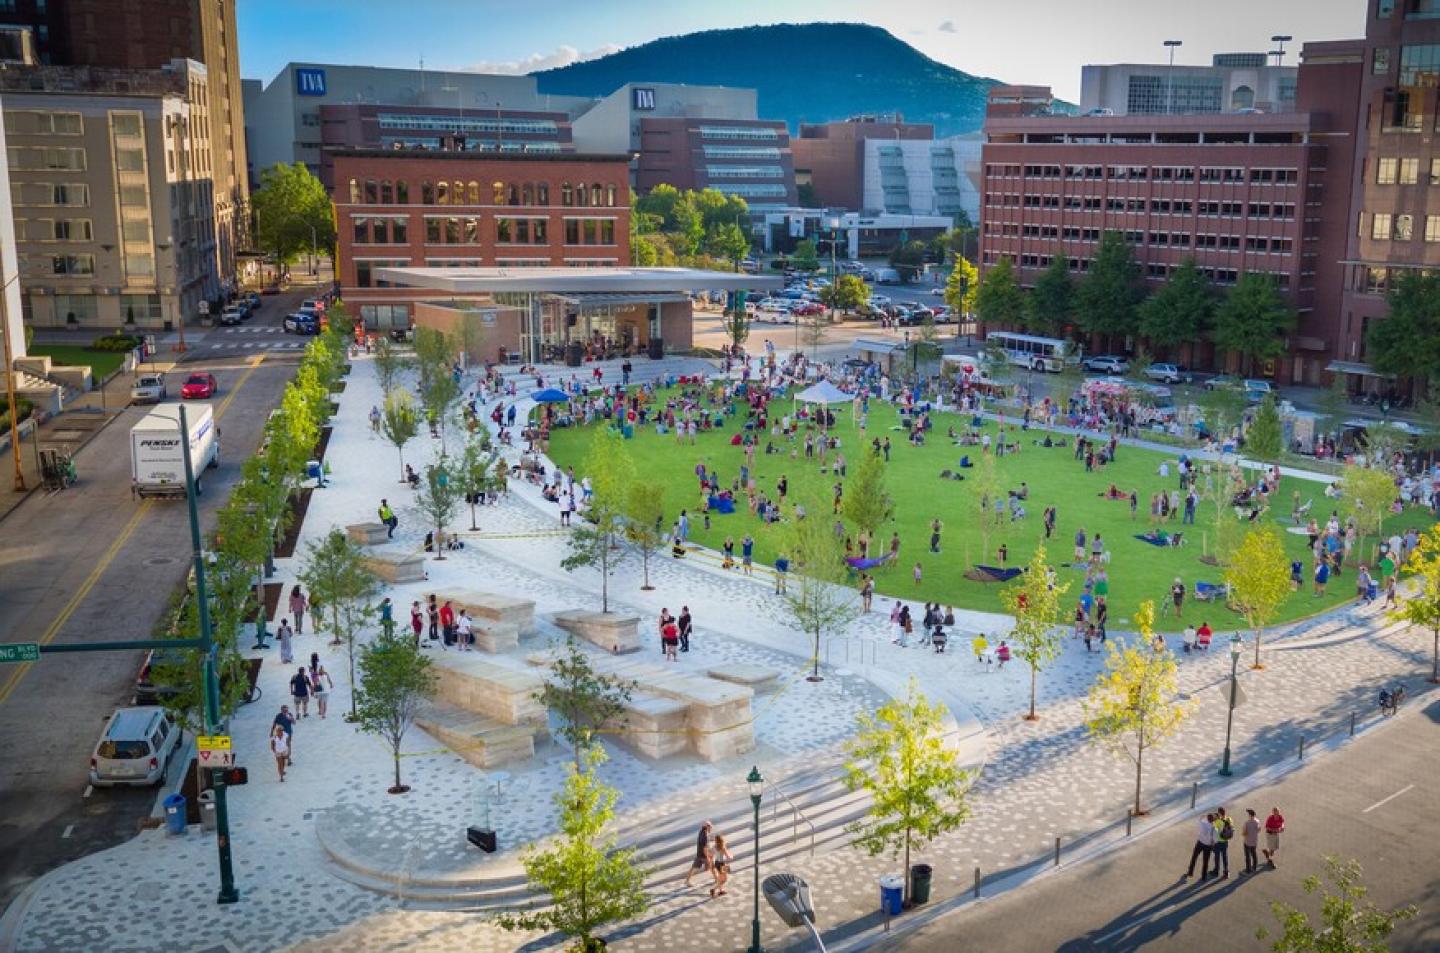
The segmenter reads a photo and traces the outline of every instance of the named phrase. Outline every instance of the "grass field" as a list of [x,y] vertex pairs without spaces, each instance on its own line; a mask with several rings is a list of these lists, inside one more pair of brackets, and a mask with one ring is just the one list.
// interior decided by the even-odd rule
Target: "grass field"
[[[876,534],[879,550],[897,530],[902,544],[896,564],[876,570],[877,608],[884,608],[884,595],[896,595],[976,610],[1003,611],[1000,585],[973,582],[962,575],[976,563],[994,564],[999,541],[1008,544],[1010,566],[1026,563],[1043,537],[1042,512],[1047,505],[1057,506],[1057,527],[1047,552],[1053,566],[1071,561],[1076,528],[1101,533],[1112,558],[1109,566],[1111,626],[1126,627],[1140,601],[1154,599],[1161,610],[1175,576],[1193,593],[1195,581],[1221,582],[1220,569],[1201,563],[1202,543],[1214,518],[1214,505],[1201,500],[1194,526],[1182,526],[1179,514],[1162,528],[1184,531],[1185,546],[1155,547],[1133,537],[1148,530],[1148,502],[1152,493],[1178,487],[1174,455],[1121,445],[1115,462],[1088,474],[1069,448],[1042,448],[1043,431],[1018,433],[1022,451],[996,461],[1002,489],[1030,488],[1026,519],[1004,525],[982,554],[975,469],[966,470],[965,482],[938,478],[941,470],[955,470],[962,454],[978,460],[979,447],[954,447],[945,435],[950,424],[962,431],[966,423],[954,414],[937,414],[926,446],[912,447],[898,428],[898,412],[881,402],[871,401],[867,430],[862,438],[847,406],[836,407],[837,433],[851,474],[871,438],[889,436],[893,445],[886,484],[894,502],[894,521]],[[643,478],[661,481],[666,487],[666,527],[685,508],[691,516],[690,540],[718,549],[728,535],[738,544],[748,530],[756,539],[756,562],[768,565],[775,557],[776,526],[766,526],[750,513],[742,495],[734,515],[711,515],[711,529],[704,529],[694,465],[702,461],[727,487],[738,475],[744,452],[729,441],[744,419],[743,412],[722,430],[699,433],[695,446],[677,444],[672,434],[657,436],[652,426],[638,429],[627,445]],[[787,517],[795,500],[803,501],[811,514],[830,521],[833,475],[821,473],[817,462],[804,460],[803,449],[798,459],[757,452],[753,476],[759,488],[773,499],[778,478],[788,477]],[[1286,532],[1293,490],[1314,503],[1312,512],[1323,522],[1330,510],[1320,484],[1286,477],[1266,521],[1277,527],[1289,553],[1310,568],[1306,537]],[[1353,594],[1353,565],[1320,598],[1313,596],[1308,585],[1288,599],[1276,621],[1300,618],[1349,600]],[[1170,614],[1158,620],[1160,629],[1174,631],[1205,619],[1216,629],[1239,627],[1241,617],[1223,607],[1186,602],[1183,620]],[[580,467],[590,437],[589,428],[562,428],[551,433],[550,454],[558,465]],[[1412,508],[1386,522],[1386,529],[1429,525],[1428,511]],[[1132,522],[1128,504],[1101,496],[1112,482],[1125,492],[1139,491],[1139,514]],[[1060,569],[1061,578],[1072,583],[1064,604],[1070,609],[1083,590],[1083,570]],[[938,516],[944,523],[940,555],[929,552],[929,525]],[[911,570],[917,560],[922,564],[923,582],[915,586]],[[1162,480],[1157,471],[1163,461],[1170,460],[1169,477]],[[1370,552],[1373,541],[1366,540],[1360,550]],[[789,401],[772,405],[786,412]]]
[[70,365],[87,365],[91,367],[93,375],[97,383],[123,365],[125,353],[120,353],[92,350],[85,347],[72,345],[48,345],[40,344],[29,347],[29,354],[36,356],[49,356],[55,364]]

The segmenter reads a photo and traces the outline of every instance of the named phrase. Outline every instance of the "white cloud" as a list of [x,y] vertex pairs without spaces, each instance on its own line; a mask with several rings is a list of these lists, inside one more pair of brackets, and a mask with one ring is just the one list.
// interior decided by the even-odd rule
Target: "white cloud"
[[560,67],[605,56],[620,50],[621,46],[607,43],[595,49],[583,52],[570,45],[562,45],[548,53],[533,53],[521,59],[509,61],[481,62],[462,67],[462,71],[489,74],[522,75],[538,71]]
[[937,28],[938,31],[944,33],[956,33],[957,29],[954,21],[946,20],[939,24]]

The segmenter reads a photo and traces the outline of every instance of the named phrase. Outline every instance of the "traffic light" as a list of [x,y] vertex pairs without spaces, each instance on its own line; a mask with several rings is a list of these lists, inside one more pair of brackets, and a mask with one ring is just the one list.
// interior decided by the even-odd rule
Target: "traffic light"
[[220,772],[221,776],[220,781],[227,786],[240,786],[248,783],[248,770],[244,767],[237,766],[224,769]]

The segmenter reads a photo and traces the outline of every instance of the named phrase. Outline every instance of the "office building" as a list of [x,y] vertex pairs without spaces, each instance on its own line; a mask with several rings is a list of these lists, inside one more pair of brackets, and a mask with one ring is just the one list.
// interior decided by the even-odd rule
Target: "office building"
[[629,263],[630,196],[627,155],[484,153],[454,149],[437,151],[356,149],[334,152],[335,203],[339,240],[337,275],[345,301],[372,328],[408,327],[418,293],[414,289],[391,287],[376,274],[385,267],[486,267],[512,269],[551,266],[578,268],[621,266]]
[[[436,139],[448,128],[461,129],[467,144],[480,148],[492,143],[510,150],[504,143],[532,143],[530,152],[546,142],[564,143],[558,113],[569,119],[595,102],[589,97],[541,95],[534,77],[311,63],[289,63],[262,88],[247,87],[247,119],[253,178],[274,164],[302,162],[319,178],[325,165],[321,150],[327,145],[379,146],[405,142],[404,134],[386,142],[391,133],[404,133],[418,140]],[[557,126],[554,136],[534,132],[535,114],[542,114]],[[322,111],[338,107],[365,107],[329,113],[338,124],[327,141],[327,122]],[[381,120],[380,114],[410,117]]]
[[881,212],[858,212],[839,209],[817,209],[796,207],[765,213],[763,225],[763,248],[766,253],[790,253],[802,239],[814,240],[822,257],[830,256],[833,242],[835,256],[841,261],[885,256],[898,245],[910,240],[927,241],[948,231],[954,224],[952,216]]
[[201,302],[218,298],[222,291],[212,173],[214,167],[205,66],[183,58],[157,70],[31,66],[0,71],[14,221],[26,321],[38,327],[172,329],[199,315]]
[[958,136],[936,140],[900,139],[896,140],[868,139],[863,144],[863,192],[860,210],[877,214],[942,216],[954,222],[962,212],[973,223],[979,220],[982,140],[977,136]]
[[883,206],[866,204],[866,146],[871,141],[897,143],[934,140],[934,126],[927,123],[907,123],[899,116],[863,115],[842,121],[801,125],[799,137],[792,142],[797,183],[809,184],[817,205],[858,211],[866,208],[877,210]]
[[1103,110],[1118,116],[1237,112],[1245,109],[1266,112],[1294,111],[1296,98],[1297,68],[1280,65],[1265,53],[1215,54],[1211,65],[1124,64],[1088,65],[1082,68],[1080,107],[1082,112]]

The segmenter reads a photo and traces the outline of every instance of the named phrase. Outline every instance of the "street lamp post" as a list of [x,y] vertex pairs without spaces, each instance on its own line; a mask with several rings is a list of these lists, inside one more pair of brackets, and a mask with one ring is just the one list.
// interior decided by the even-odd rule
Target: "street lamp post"
[[1162,42],[1169,52],[1169,65],[1166,78],[1166,115],[1171,114],[1173,107],[1173,99],[1172,90],[1175,49],[1182,45],[1182,41],[1170,39]]
[[764,953],[761,944],[759,911],[760,889],[760,808],[762,800],[764,780],[757,767],[752,765],[752,770],[746,778],[754,813],[754,895],[751,944],[746,953]]
[[1237,667],[1241,652],[1242,639],[1238,632],[1230,638],[1230,652],[1232,663],[1230,694],[1227,716],[1226,739],[1222,762],[1219,774],[1227,777],[1233,775],[1230,765],[1231,759],[1231,737],[1233,721],[1233,714],[1235,710],[1238,690]]
[[1277,44],[1277,48],[1270,53],[1276,57],[1276,66],[1283,65],[1284,49],[1284,44],[1293,40],[1293,35],[1274,35],[1269,39]]

